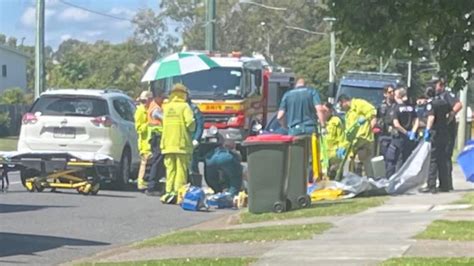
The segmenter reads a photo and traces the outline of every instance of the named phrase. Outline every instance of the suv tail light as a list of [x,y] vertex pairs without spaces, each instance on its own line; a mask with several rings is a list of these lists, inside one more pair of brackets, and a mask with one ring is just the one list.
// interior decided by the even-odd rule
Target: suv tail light
[[91,120],[92,123],[97,126],[111,127],[115,122],[111,117],[106,115],[106,116],[95,117],[95,118]]
[[36,116],[32,113],[25,113],[22,118],[22,124],[24,125],[31,124],[35,124],[38,120]]
[[245,123],[245,116],[240,114],[239,115],[228,118],[230,119],[227,122],[227,126],[232,127],[243,127]]

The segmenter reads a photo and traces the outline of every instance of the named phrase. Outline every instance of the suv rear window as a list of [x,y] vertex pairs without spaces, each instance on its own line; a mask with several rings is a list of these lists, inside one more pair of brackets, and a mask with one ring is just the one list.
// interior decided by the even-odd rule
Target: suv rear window
[[39,98],[32,108],[30,112],[33,113],[39,112],[43,115],[56,116],[62,116],[66,115],[71,116],[87,116],[96,117],[106,115],[108,114],[107,102],[102,99],[90,97],[83,97],[76,95],[72,96],[66,95],[55,95],[53,96],[44,96]]

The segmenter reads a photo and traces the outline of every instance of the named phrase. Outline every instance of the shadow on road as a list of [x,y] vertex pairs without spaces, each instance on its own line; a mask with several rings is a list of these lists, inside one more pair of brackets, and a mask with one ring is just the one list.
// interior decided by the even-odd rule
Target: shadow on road
[[8,233],[0,232],[0,257],[3,257],[19,255],[34,255],[34,253],[58,248],[64,246],[96,246],[109,245],[109,243],[77,239],[69,238],[47,236],[26,234]]
[[43,205],[33,205],[13,204],[1,204],[0,202],[0,214],[8,213],[23,212],[31,211],[35,211],[48,208],[70,208],[75,206],[63,206]]

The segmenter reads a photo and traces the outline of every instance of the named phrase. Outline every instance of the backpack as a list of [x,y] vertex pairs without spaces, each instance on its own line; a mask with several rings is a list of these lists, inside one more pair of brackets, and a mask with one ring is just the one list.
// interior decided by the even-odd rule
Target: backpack
[[205,203],[205,194],[202,188],[191,186],[186,192],[184,196],[183,200],[181,204],[182,209],[190,211],[198,211],[202,208],[207,208],[206,204]]

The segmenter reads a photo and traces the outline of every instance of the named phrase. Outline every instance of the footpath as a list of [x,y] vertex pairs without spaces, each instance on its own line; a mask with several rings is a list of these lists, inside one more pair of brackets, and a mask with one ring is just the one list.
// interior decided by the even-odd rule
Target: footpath
[[412,237],[425,230],[427,226],[435,220],[453,220],[474,221],[474,210],[460,210],[469,206],[453,203],[462,197],[465,193],[474,191],[474,185],[465,181],[457,165],[454,171],[454,192],[433,194],[419,194],[391,197],[382,205],[353,215],[341,216],[315,217],[245,224],[235,224],[236,215],[222,217],[215,220],[191,227],[184,230],[234,229],[251,228],[265,226],[299,224],[310,224],[324,222],[333,223],[332,228],[308,240],[230,243],[226,244],[203,244],[141,248],[125,247],[104,252],[86,260],[95,262],[119,262],[170,259],[171,258],[215,258],[246,257],[259,258],[253,265],[329,265],[377,265],[388,259],[405,256],[414,257],[474,257],[474,241],[459,241],[417,240]]

